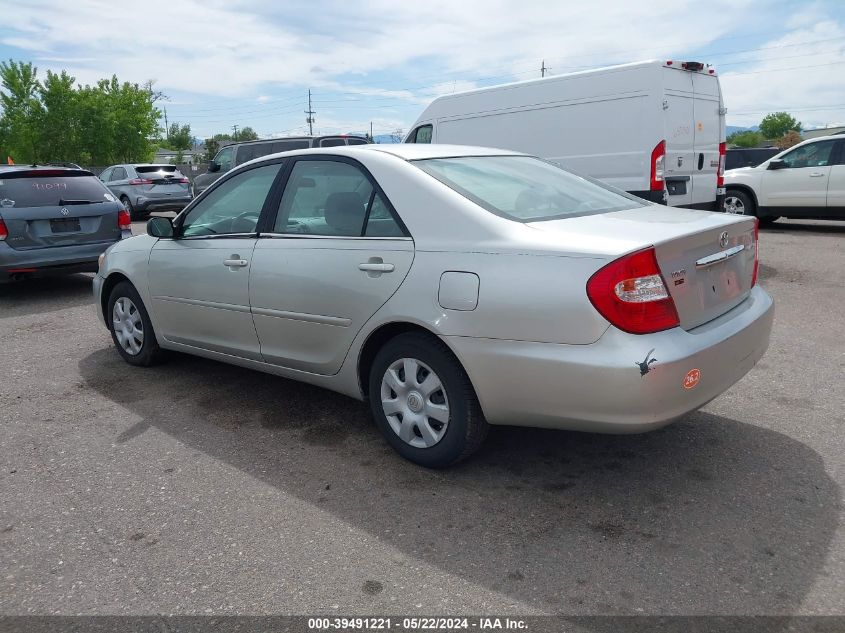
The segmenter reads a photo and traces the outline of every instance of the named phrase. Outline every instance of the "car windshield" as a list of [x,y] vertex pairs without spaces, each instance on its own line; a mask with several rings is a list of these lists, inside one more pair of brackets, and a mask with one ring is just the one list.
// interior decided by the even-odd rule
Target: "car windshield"
[[71,176],[57,175],[31,176],[0,174],[0,213],[2,208],[15,207],[19,208],[30,207],[59,206],[71,204],[96,203],[113,201],[114,197],[95,176],[86,173]]
[[438,180],[492,213],[521,222],[541,221],[575,216],[604,213],[644,206],[645,201],[592,180],[571,173],[540,159],[524,156],[472,156],[464,157],[428,159],[413,161],[415,165]]

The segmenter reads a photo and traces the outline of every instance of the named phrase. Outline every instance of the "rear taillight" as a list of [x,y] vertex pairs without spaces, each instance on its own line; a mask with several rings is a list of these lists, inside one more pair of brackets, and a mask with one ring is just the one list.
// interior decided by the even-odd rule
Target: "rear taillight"
[[754,264],[751,285],[752,288],[756,283],[758,278],[759,264],[759,220],[755,217],[754,242],[754,255],[755,259]]
[[679,326],[679,320],[676,308],[658,267],[654,248],[651,247],[625,256],[608,264],[592,275],[587,284],[587,295],[598,312],[613,325],[623,331],[635,334],[653,333]]
[[131,230],[131,218],[130,214],[127,210],[123,209],[118,211],[118,225],[121,230]]
[[651,155],[650,170],[650,191],[660,191],[664,189],[664,173],[666,146],[665,140],[661,140],[652,151]]
[[726,142],[719,143],[719,158],[717,174],[717,188],[721,188],[724,187],[724,178],[726,155]]
[[137,179],[133,179],[129,180],[128,184],[131,185],[141,185],[152,184],[152,180],[143,178],[135,178]]
[[186,177],[180,178],[178,182],[182,184],[187,184],[189,183],[189,179]]
[[6,226],[4,221],[0,218],[0,241],[4,241],[7,238],[8,234],[8,230]]

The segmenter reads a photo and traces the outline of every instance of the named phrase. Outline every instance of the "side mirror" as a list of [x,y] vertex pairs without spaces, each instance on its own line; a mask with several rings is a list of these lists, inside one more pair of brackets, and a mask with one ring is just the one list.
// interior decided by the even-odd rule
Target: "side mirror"
[[214,161],[212,161],[214,160],[210,161],[209,160],[207,172],[212,173],[220,171],[220,165]]
[[146,229],[148,234],[153,237],[160,238],[172,238],[174,233],[172,221],[170,218],[162,217],[153,217],[148,220]]
[[787,165],[783,159],[774,159],[769,162],[767,169],[771,170],[775,170],[782,169],[787,167]]

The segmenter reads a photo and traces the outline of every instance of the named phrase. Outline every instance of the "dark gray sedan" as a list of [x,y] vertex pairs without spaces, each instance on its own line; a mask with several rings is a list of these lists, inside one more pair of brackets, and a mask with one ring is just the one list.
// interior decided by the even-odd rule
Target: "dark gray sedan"
[[117,199],[90,171],[69,168],[37,166],[4,166],[0,167],[0,282],[48,273],[93,272],[97,270],[99,256],[112,244],[131,235],[131,221],[128,213]]
[[100,179],[123,204],[130,213],[133,220],[146,218],[154,211],[181,211],[192,199],[189,180],[174,165],[160,164],[126,164],[109,167],[100,174]]

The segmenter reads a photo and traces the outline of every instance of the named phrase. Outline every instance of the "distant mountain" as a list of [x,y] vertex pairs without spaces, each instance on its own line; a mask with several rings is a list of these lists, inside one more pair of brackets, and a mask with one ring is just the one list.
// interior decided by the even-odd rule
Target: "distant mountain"
[[726,136],[730,136],[732,134],[737,132],[752,131],[758,131],[760,127],[756,126],[746,127],[726,125]]

